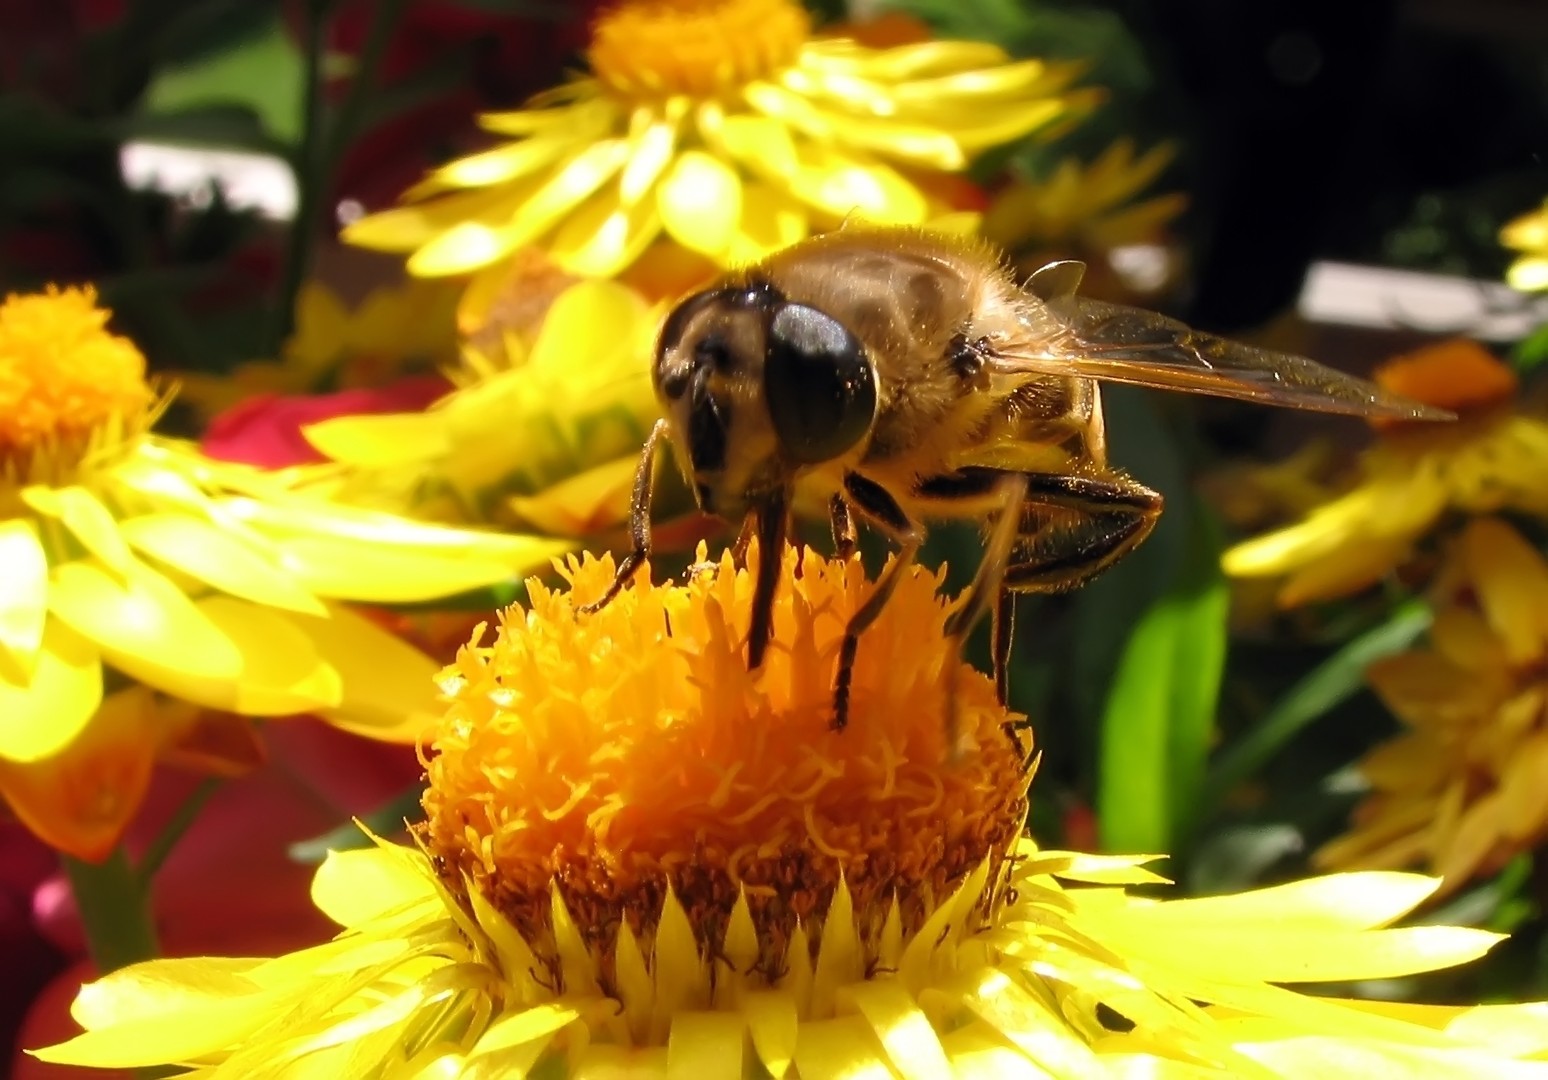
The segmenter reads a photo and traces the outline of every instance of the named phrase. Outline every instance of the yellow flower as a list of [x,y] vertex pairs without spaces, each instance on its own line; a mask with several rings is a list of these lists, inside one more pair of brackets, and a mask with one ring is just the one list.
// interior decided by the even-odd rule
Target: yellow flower
[[1449,510],[1475,515],[1507,510],[1548,517],[1548,416],[1512,404],[1517,382],[1511,370],[1475,342],[1457,340],[1430,346],[1394,360],[1376,373],[1376,380],[1390,390],[1461,414],[1456,423],[1390,425],[1363,455],[1353,485],[1313,510],[1301,521],[1234,546],[1224,554],[1223,567],[1232,577],[1284,577],[1278,596],[1280,606],[1289,607],[1352,594],[1378,581],[1411,558],[1417,544]]
[[107,853],[137,806],[159,745],[176,735],[149,689],[207,708],[256,717],[316,712],[340,725],[378,738],[413,741],[434,704],[425,684],[433,662],[338,601],[384,604],[426,601],[510,580],[564,550],[552,541],[455,531],[300,497],[286,489],[283,475],[210,461],[184,443],[151,435],[157,400],[145,380],[145,360],[132,343],[105,330],[108,316],[88,289],[9,298],[0,308],[0,657],[0,794],[20,818],[54,846],[90,859]]
[[1507,223],[1501,230],[1500,241],[1504,246],[1521,253],[1507,271],[1507,281],[1513,288],[1528,292],[1548,289],[1548,199],[1540,208],[1522,215]]
[[[1162,882],[1136,859],[1041,850],[1024,838],[1026,755],[987,678],[962,666],[945,635],[939,576],[914,568],[861,644],[848,729],[832,732],[830,681],[844,621],[869,595],[861,566],[786,550],[771,650],[760,672],[747,672],[742,647],[753,581],[727,557],[682,587],[637,583],[596,616],[577,616],[575,601],[595,598],[613,577],[611,559],[569,561],[570,593],[530,585],[530,606],[506,611],[492,645],[468,647],[442,676],[450,706],[426,753],[430,780],[417,849],[388,845],[331,856],[315,877],[313,900],[345,929],[332,942],[277,958],[160,960],[134,966],[82,987],[73,1010],[85,1033],[35,1053],[46,1061],[105,1067],[187,1064],[200,1076],[374,1078],[533,1076],[973,1076],[1544,1077],[1548,1005],[1431,1008],[1309,997],[1277,984],[1396,976],[1471,961],[1500,939],[1484,931],[1440,926],[1389,928],[1434,889],[1432,879],[1398,873],[1344,874],[1228,897],[1158,902],[1126,891]],[[942,716],[950,678],[972,748],[961,765],[947,762]]]
[[1373,791],[1356,811],[1350,832],[1318,851],[1317,860],[1325,866],[1386,868],[1425,863],[1444,879],[1447,892],[1476,875],[1495,871],[1516,854],[1531,850],[1548,835],[1548,735],[1548,564],[1518,533],[1496,518],[1474,519],[1458,539],[1438,584],[1439,606],[1427,646],[1379,661],[1366,674],[1371,686],[1411,730],[1372,752],[1360,766]]
[[1176,153],[1175,145],[1163,142],[1136,159],[1134,141],[1122,138],[1107,148],[1088,168],[1074,158],[1065,158],[1045,181],[1015,183],[996,196],[983,221],[984,235],[1013,253],[1032,252],[1043,253],[1042,258],[1099,256],[1125,245],[1156,241],[1164,228],[1186,208],[1186,196],[1176,193],[1156,196],[1137,203],[1132,201],[1171,163]]
[[191,404],[208,419],[258,394],[303,394],[381,384],[401,375],[432,370],[456,358],[456,337],[454,320],[457,292],[445,283],[408,279],[401,284],[373,289],[353,310],[326,284],[315,281],[304,283],[297,297],[294,332],[277,360],[245,362],[224,376],[192,371],[178,374],[179,401]]
[[647,368],[664,305],[649,305],[633,289],[606,279],[569,284],[541,315],[507,316],[507,323],[538,327],[533,337],[507,331],[497,353],[465,352],[462,368],[450,372],[460,388],[421,413],[338,417],[307,427],[306,438],[337,465],[318,472],[331,498],[449,522],[495,522],[552,536],[591,537],[623,523],[640,446],[657,414]]
[[796,0],[634,0],[609,7],[595,22],[588,51],[592,74],[540,95],[529,109],[485,116],[484,128],[518,140],[442,166],[405,195],[407,205],[363,218],[344,230],[346,241],[377,250],[410,253],[408,271],[426,277],[460,274],[492,265],[526,245],[542,244],[566,271],[610,277],[629,265],[660,234],[723,265],[749,261],[851,216],[886,224],[921,224],[940,210],[895,166],[957,171],[978,152],[1068,120],[1094,101],[1089,92],[1067,92],[1078,66],[1030,60],[1012,62],[999,47],[982,43],[936,41],[876,50],[846,38],[813,38],[808,13]]

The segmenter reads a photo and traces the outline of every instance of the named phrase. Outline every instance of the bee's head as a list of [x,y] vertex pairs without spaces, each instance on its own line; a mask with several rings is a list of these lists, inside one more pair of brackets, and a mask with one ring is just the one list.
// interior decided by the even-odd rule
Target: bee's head
[[660,335],[654,367],[654,386],[701,510],[734,519],[775,489],[787,486],[798,469],[836,460],[860,445],[871,430],[877,407],[876,371],[862,344],[844,324],[815,308],[791,301],[770,283],[756,279],[700,292],[681,302],[666,319]]

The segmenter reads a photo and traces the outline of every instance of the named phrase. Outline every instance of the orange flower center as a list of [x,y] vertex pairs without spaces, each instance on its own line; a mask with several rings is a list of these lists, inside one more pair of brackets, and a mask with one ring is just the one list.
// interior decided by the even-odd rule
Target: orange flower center
[[153,403],[155,395],[146,380],[146,360],[133,343],[104,329],[110,313],[96,306],[96,293],[90,288],[51,288],[44,294],[10,295],[0,307],[0,464],[8,476],[37,479],[40,465],[51,476],[74,466],[105,430],[141,422]]
[[594,73],[602,83],[621,95],[658,97],[682,94],[697,97],[712,97],[768,75],[793,63],[810,33],[810,15],[794,0],[629,0],[604,11],[593,25],[588,55]]
[[[942,631],[948,604],[937,595],[940,578],[918,569],[905,579],[859,647],[848,728],[832,731],[832,683],[844,622],[870,592],[862,566],[790,549],[779,581],[772,646],[760,671],[748,672],[744,646],[754,578],[728,556],[684,585],[649,585],[645,571],[599,614],[577,615],[576,603],[598,597],[614,574],[612,558],[572,560],[564,570],[572,589],[556,592],[533,580],[529,605],[505,611],[492,646],[465,648],[442,679],[451,704],[430,748],[422,841],[454,892],[474,887],[531,941],[553,941],[551,887],[556,887],[579,932],[605,969],[621,920],[637,933],[652,933],[668,888],[686,911],[701,948],[718,947],[739,896],[746,895],[759,940],[759,972],[783,963],[792,934],[824,913],[843,875],[859,926],[876,933],[890,914],[907,933],[987,858],[997,866],[1025,823],[1026,751],[986,677],[961,664]],[[970,747],[960,763],[945,754],[946,683],[956,669],[958,715]]]

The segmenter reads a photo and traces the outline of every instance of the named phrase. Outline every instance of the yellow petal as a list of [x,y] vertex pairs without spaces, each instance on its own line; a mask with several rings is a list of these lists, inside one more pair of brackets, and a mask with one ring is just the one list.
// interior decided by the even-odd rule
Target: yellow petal
[[239,677],[197,685],[188,680],[181,686],[181,696],[195,703],[250,716],[289,716],[342,704],[344,691],[339,674],[320,656],[307,632],[293,620],[278,610],[230,597],[212,596],[197,601],[196,608],[227,637],[243,658]]
[[42,1061],[102,1068],[129,1068],[193,1060],[242,1043],[289,1004],[285,988],[264,992],[242,973],[257,962],[216,957],[181,960],[158,960],[127,967],[82,987],[71,1013],[90,1030],[61,1044],[33,1052]]
[[367,414],[336,417],[305,426],[302,433],[307,442],[334,462],[370,469],[391,469],[434,460],[452,452],[443,415],[439,411],[395,414]]
[[[507,563],[481,559],[475,554],[440,553],[413,547],[370,546],[328,537],[297,537],[283,542],[280,562],[298,583],[322,596],[374,603],[405,603],[448,597],[512,580],[517,572]],[[532,549],[535,557],[521,560],[529,569],[564,551],[561,545],[535,539]]]
[[894,170],[879,164],[862,164],[855,162],[836,162],[832,164],[801,167],[791,178],[788,189],[794,197],[835,217],[842,219],[851,215],[876,225],[917,225],[925,219],[927,207],[923,193]]
[[1327,555],[1302,567],[1291,575],[1279,591],[1277,601],[1282,608],[1291,608],[1315,602],[1347,596],[1376,584],[1394,570],[1409,556],[1412,544],[1410,538],[1367,537],[1344,549]]
[[620,347],[620,331],[642,320],[646,309],[643,301],[634,290],[609,280],[582,281],[567,289],[553,302],[544,318],[543,328],[528,360],[530,369],[557,374],[572,373],[578,357],[590,358],[608,356]]
[[447,195],[425,204],[398,207],[366,216],[346,226],[340,233],[345,243],[364,248],[393,253],[407,253],[423,247],[438,236],[464,222],[474,222],[487,227],[507,222],[529,190],[525,185],[519,185]]
[[884,1048],[894,1069],[907,1080],[928,1080],[949,1075],[951,1071],[947,1056],[929,1019],[906,989],[897,980],[872,980],[855,983],[841,991],[839,1001],[842,1011],[852,1009],[863,1015]]
[[122,522],[119,528],[127,541],[134,547],[173,568],[220,591],[258,603],[310,614],[322,614],[325,609],[319,600],[278,568],[271,555],[258,551],[228,530],[220,529],[204,519],[176,513],[142,515]]
[[435,188],[473,188],[505,183],[528,176],[551,164],[572,147],[571,138],[537,137],[499,146],[489,150],[459,158],[435,170],[428,179]]
[[87,640],[56,620],[47,622],[30,679],[17,683],[0,673],[0,759],[23,764],[57,755],[80,735],[99,708],[103,692],[102,671],[97,651]]
[[1548,564],[1518,533],[1498,519],[1487,518],[1472,521],[1464,536],[1467,565],[1482,608],[1492,627],[1503,641],[1508,658],[1515,664],[1525,664],[1548,654]]
[[743,997],[740,1008],[759,1059],[766,1070],[777,1080],[785,1075],[792,1063],[800,1029],[796,1002],[790,994],[779,990],[751,992]]
[[305,631],[320,658],[336,671],[344,686],[341,704],[320,714],[332,723],[370,737],[388,741],[413,742],[440,713],[435,677],[440,667],[435,661],[377,625],[339,605],[331,605],[328,619],[296,616],[294,621]]
[[1533,255],[1517,259],[1507,270],[1506,279],[1509,285],[1514,289],[1525,292],[1533,292],[1548,290],[1548,256]]
[[460,221],[421,246],[406,262],[408,272],[418,277],[433,278],[464,274],[480,269],[510,254],[525,241],[526,237],[507,224],[492,225],[474,221]]
[[424,860],[415,852],[391,844],[341,851],[329,851],[313,877],[310,893],[312,901],[323,914],[346,929],[360,926],[399,907],[435,896],[421,864]]
[[232,680],[242,672],[242,655],[214,623],[196,609],[188,597],[163,576],[147,568],[137,569],[120,584],[104,569],[92,562],[76,561],[54,567],[50,592],[50,609],[62,621],[100,647],[105,661],[136,679],[178,697],[183,685],[206,686],[211,680]]
[[718,159],[702,151],[690,150],[679,155],[657,187],[657,203],[663,226],[668,233],[683,246],[713,257],[727,248],[742,214],[742,185],[736,172]]
[[1505,833],[1520,843],[1540,835],[1548,821],[1548,783],[1543,782],[1548,775],[1548,735],[1535,734],[1522,742],[1509,761],[1500,791],[1501,801],[1500,814]]
[[858,1017],[852,1016],[828,1020],[808,1021],[802,1024],[794,1058],[795,1069],[802,1080],[894,1080],[895,1075],[865,1021]]
[[548,251],[561,268],[573,274],[590,277],[609,277],[617,274],[634,262],[660,233],[662,224],[655,199],[643,199],[631,205],[625,204],[616,188],[608,188],[594,195],[565,219],[548,243]]
[[124,575],[134,560],[112,514],[96,496],[83,487],[52,488],[44,486],[32,486],[22,490],[21,499],[39,513],[58,521],[67,528],[87,551],[116,573]]
[[672,1020],[667,1042],[667,1075],[674,1080],[698,1080],[703,1077],[716,1076],[741,1077],[744,1072],[743,1058],[746,1039],[742,1018],[737,1013],[689,1011],[676,1014]]
[[1296,930],[1360,930],[1387,925],[1413,910],[1435,891],[1436,879],[1409,873],[1373,872],[1325,875],[1238,894],[1170,901],[1151,905],[1130,904],[1121,916],[1130,927],[1144,926],[1158,934],[1205,932],[1223,927],[1261,929],[1265,931]]
[[716,125],[709,136],[724,154],[743,164],[750,172],[768,181],[781,181],[795,172],[798,166],[798,154],[788,126],[770,117],[747,115],[727,116]]
[[0,794],[18,818],[50,846],[86,861],[101,861],[117,846],[143,800],[164,731],[152,693],[144,687],[132,686],[107,697],[58,754],[28,763],[0,761]]
[[526,526],[550,535],[565,537],[584,537],[625,520],[638,461],[634,458],[622,458],[582,472],[530,496],[513,496],[506,501],[512,511]]
[[767,184],[754,182],[745,186],[742,195],[742,213],[725,260],[735,265],[752,262],[805,238],[809,229],[808,215],[801,206],[781,191]]
[[656,182],[671,161],[676,143],[678,122],[671,118],[657,118],[648,123],[642,133],[631,142],[629,160],[620,177],[619,195],[622,205],[632,206],[650,193]]
[[6,569],[0,575],[0,681],[11,674],[23,679],[31,676],[42,644],[47,607],[48,569],[46,557],[33,524],[23,519],[0,520],[0,566]]

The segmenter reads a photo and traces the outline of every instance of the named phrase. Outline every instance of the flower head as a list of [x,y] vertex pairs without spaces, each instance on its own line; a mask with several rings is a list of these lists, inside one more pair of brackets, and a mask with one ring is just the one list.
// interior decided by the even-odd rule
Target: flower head
[[1517,217],[1504,226],[1500,234],[1500,242],[1506,247],[1520,253],[1507,272],[1507,281],[1512,287],[1525,292],[1548,290],[1548,199],[1540,208]]
[[1324,866],[1389,868],[1424,863],[1453,890],[1477,874],[1489,873],[1548,837],[1548,713],[1548,562],[1510,527],[1494,517],[1473,520],[1457,539],[1437,587],[1438,608],[1427,645],[1377,662],[1367,671],[1368,682],[1410,730],[1365,757],[1360,770],[1373,790],[1355,812],[1351,830],[1317,853]]
[[[868,596],[860,565],[786,553],[771,651],[760,672],[747,672],[741,647],[753,582],[728,556],[684,585],[652,586],[642,578],[595,617],[576,613],[612,579],[611,560],[570,560],[568,593],[531,585],[531,606],[507,611],[491,646],[471,645],[443,675],[450,706],[426,753],[430,784],[418,850],[387,845],[331,856],[314,879],[314,901],[346,929],[330,943],[275,959],[164,960],[134,966],[83,987],[73,1010],[85,1033],[35,1054],[47,1061],[114,1067],[179,1063],[238,1076],[324,1075],[344,1080],[507,1075],[1036,1076],[1174,1075],[1371,1076],[1405,1069],[1543,1076],[1548,1063],[1519,1060],[1548,1048],[1539,1006],[1445,1009],[1310,998],[1273,984],[1399,975],[1468,961],[1499,938],[1453,927],[1386,928],[1431,892],[1433,881],[1396,873],[1334,876],[1238,896],[1158,903],[1124,888],[1160,882],[1138,859],[1042,851],[1020,838],[1027,777],[1024,754],[985,676],[955,669],[937,577],[915,567],[861,644],[848,729],[828,729],[830,681],[845,618]],[[963,766],[948,763],[941,720],[947,680],[955,675],[972,750]]]
[[187,444],[150,435],[155,397],[143,379],[144,359],[130,342],[105,330],[108,313],[95,307],[88,291],[11,298],[0,310],[0,393],[16,393],[0,429],[0,794],[17,816],[52,845],[88,859],[108,852],[139,803],[157,752],[179,738],[190,710],[166,708],[153,691],[205,708],[250,716],[281,716],[314,711],[341,725],[384,739],[413,742],[434,700],[424,687],[433,663],[340,601],[387,604],[431,600],[505,581],[551,557],[562,545],[525,536],[496,536],[428,526],[299,495],[278,475],[210,460]]
[[1460,413],[1460,421],[1444,424],[1401,423],[1382,426],[1379,440],[1362,455],[1353,485],[1329,497],[1296,523],[1236,545],[1224,554],[1225,572],[1238,577],[1283,577],[1278,603],[1287,608],[1363,590],[1406,562],[1424,537],[1449,510],[1478,515],[1508,510],[1548,517],[1548,418],[1510,401],[1517,387],[1514,373],[1480,345],[1461,339],[1430,346],[1392,361],[1376,372],[1376,381],[1391,390]]
[[[1045,179],[1019,181],[997,194],[984,217],[983,232],[988,238],[1014,254],[1022,265],[1034,268],[1055,259],[1078,258],[1090,263],[1092,271],[1102,280],[1114,274],[1109,257],[1114,250],[1127,245],[1154,244],[1162,239],[1164,230],[1186,208],[1186,196],[1175,192],[1135,201],[1136,197],[1154,182],[1176,155],[1176,146],[1165,142],[1136,157],[1133,140],[1119,139],[1087,166],[1068,156]],[[1104,280],[1087,285],[1101,287]]]
[[593,73],[538,96],[527,110],[487,115],[484,127],[517,140],[443,166],[405,195],[408,205],[361,219],[345,230],[345,239],[366,247],[409,254],[409,272],[430,277],[478,271],[533,243],[542,244],[567,272],[610,277],[629,265],[661,234],[721,265],[749,261],[854,215],[883,224],[922,224],[939,211],[898,167],[960,171],[976,153],[1069,119],[1091,96],[1066,91],[1078,69],[1034,60],[1013,62],[995,45],[961,42],[924,42],[890,48],[867,48],[850,39],[812,37],[809,14],[796,0],[628,0],[607,9],[594,21],[588,53]]
[[450,371],[459,388],[425,412],[339,417],[304,428],[305,437],[338,467],[322,476],[334,498],[451,522],[494,522],[551,536],[594,537],[623,523],[638,452],[657,413],[648,373],[648,361],[663,309],[620,283],[602,280],[566,284],[549,305],[506,313],[500,349],[489,354],[469,347],[460,366]]

